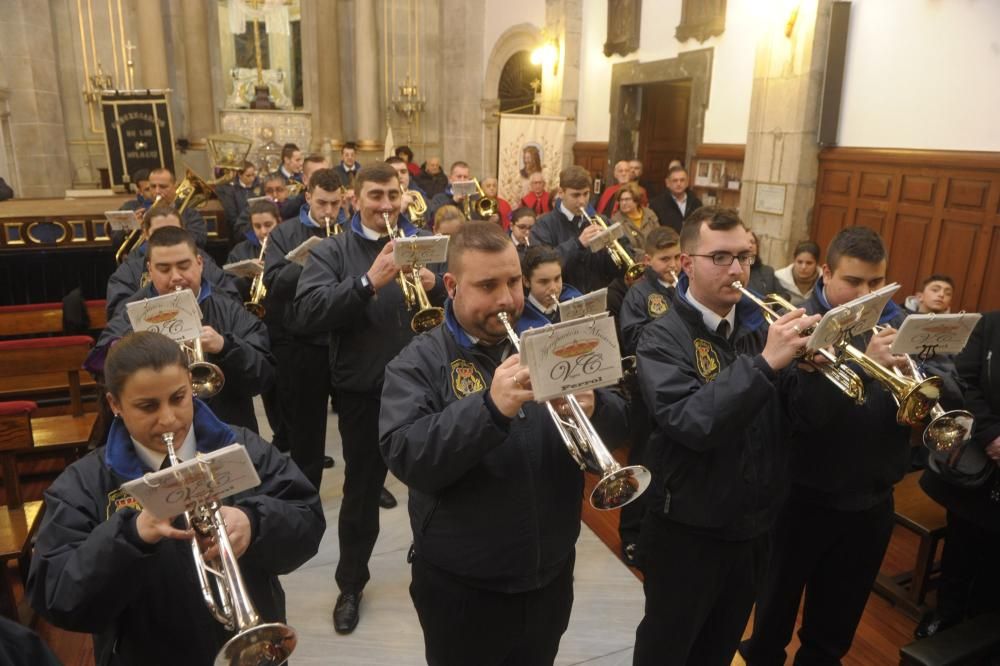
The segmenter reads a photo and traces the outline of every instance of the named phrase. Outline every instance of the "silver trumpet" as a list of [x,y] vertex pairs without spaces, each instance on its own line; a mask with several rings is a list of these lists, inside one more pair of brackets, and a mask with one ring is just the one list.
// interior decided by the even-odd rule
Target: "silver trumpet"
[[[590,496],[590,501],[593,507],[600,510],[609,510],[623,507],[638,498],[647,488],[651,480],[650,472],[642,465],[622,467],[609,452],[576,398],[571,394],[563,396],[570,413],[564,417],[560,415],[550,400],[545,405],[569,453],[582,470],[595,472],[601,477]],[[506,312],[500,312],[497,316],[505,328],[508,338],[520,354],[520,342]]]
[[[278,666],[285,663],[296,646],[297,638],[295,630],[283,623],[262,623],[248,593],[227,533],[219,502],[214,500],[197,505],[193,510],[184,513],[184,524],[203,538],[210,538],[218,547],[219,557],[206,563],[197,539],[191,540],[191,549],[199,584],[205,603],[213,617],[231,631],[238,632],[221,649],[214,662],[216,666]],[[167,432],[161,436],[172,466],[179,463],[173,443],[174,434]]]

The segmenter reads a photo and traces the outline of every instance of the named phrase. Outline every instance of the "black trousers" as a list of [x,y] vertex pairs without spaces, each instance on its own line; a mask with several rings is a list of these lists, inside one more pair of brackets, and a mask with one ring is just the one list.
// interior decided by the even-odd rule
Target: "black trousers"
[[[632,393],[629,408],[630,439],[631,443],[628,458],[628,465],[638,465],[644,463],[646,444],[651,432],[648,412],[640,394],[636,391]],[[623,544],[634,543],[638,541],[642,521],[646,511],[646,502],[641,498],[630,503],[621,509],[620,514],[619,533]]]
[[288,344],[282,343],[272,344],[271,350],[276,362],[276,380],[272,388],[262,394],[262,399],[269,424],[273,433],[272,444],[279,450],[286,453],[290,451],[290,433],[291,419],[294,402],[294,393],[296,386],[295,371],[289,356],[290,348]]
[[287,370],[288,382],[291,386],[291,417],[289,427],[289,449],[292,458],[318,491],[322,479],[323,459],[325,453],[330,379],[328,347],[298,342],[289,345]]
[[943,547],[938,594],[937,612],[944,618],[956,621],[982,613],[1000,610],[1000,573],[997,566],[998,555],[1000,551],[1000,525],[992,532],[986,530],[978,524],[964,519],[953,511],[947,511],[947,529]]
[[705,536],[648,512],[642,524],[640,547],[645,556],[644,565],[645,616],[637,629],[633,664],[637,666],[728,666],[732,660],[749,617],[756,593],[764,575],[769,548],[769,537],[765,535],[742,541],[727,541]]
[[341,592],[357,593],[362,590],[370,578],[368,563],[379,533],[379,496],[388,472],[378,446],[378,423],[380,400],[378,394],[365,394],[337,391],[336,396],[345,467],[345,477],[338,526],[340,557],[336,572],[336,580]]
[[740,651],[749,666],[781,665],[785,664],[785,649],[792,636],[800,601],[805,590],[802,626],[799,634],[801,645],[793,663],[797,665],[836,665],[849,650],[891,535],[893,523],[893,504],[891,496],[879,505],[863,511],[841,511],[817,505],[796,496],[794,492],[779,516],[774,532],[774,547],[764,586],[757,601],[752,637],[741,645]]
[[413,560],[410,593],[424,634],[426,659],[429,666],[464,666],[470,664],[485,666],[551,666],[557,654],[561,637],[568,625],[573,601],[573,586],[574,552],[554,581],[537,590],[511,594],[472,587],[461,579],[428,565],[417,555]]

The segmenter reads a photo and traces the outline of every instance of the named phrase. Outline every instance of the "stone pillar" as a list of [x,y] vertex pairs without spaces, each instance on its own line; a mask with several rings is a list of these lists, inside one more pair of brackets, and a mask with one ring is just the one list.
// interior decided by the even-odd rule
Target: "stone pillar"
[[[811,0],[800,4],[796,22],[790,36],[785,36],[785,21],[777,21],[765,31],[757,47],[745,159],[742,178],[741,217],[754,229],[761,241],[760,253],[767,263],[776,267],[785,266],[795,242],[809,237],[818,171],[818,151],[817,137],[832,0]],[[770,184],[785,188],[784,211],[781,215],[755,212],[757,184]]]
[[204,141],[205,137],[215,131],[215,115],[212,92],[209,49],[208,21],[206,15],[206,4],[199,0],[182,0],[182,22],[184,31],[185,67],[187,90],[187,137],[194,142]]
[[542,90],[543,108],[541,114],[558,114],[575,120],[566,123],[563,145],[563,167],[573,164],[573,148],[577,135],[577,126],[575,121],[579,91],[582,38],[582,0],[546,0],[546,25],[548,32],[558,37],[558,70],[543,71]]
[[[340,74],[341,70],[339,50],[335,44],[323,41],[318,44],[318,57],[315,62],[322,63],[318,68],[318,124],[313,125],[319,129],[316,133],[324,144],[321,149],[324,153],[331,149],[330,141],[338,145],[343,144],[343,132],[340,87]],[[316,26],[320,37],[324,35],[335,35],[338,24],[337,2],[318,2]]]
[[[483,138],[483,123],[496,121],[485,117],[492,111],[488,107],[484,107],[476,94],[482,87],[485,0],[442,0],[437,33],[448,37],[438,40],[444,76],[436,86],[439,93],[443,169],[447,170],[452,161],[461,160],[468,162],[473,175],[478,176],[495,171],[495,162],[488,165],[484,161]],[[431,102],[435,87],[429,86],[426,88],[429,106],[439,106]]]
[[355,65],[356,95],[355,94],[357,138],[360,151],[371,151],[380,149],[384,139],[384,113],[380,111],[378,66],[380,49],[377,29],[375,0],[356,0],[355,32],[356,36]]
[[135,4],[136,10],[137,43],[139,47],[139,63],[140,67],[139,78],[136,82],[136,88],[147,89],[169,89],[168,76],[168,65],[164,38],[165,34],[161,3],[157,0],[144,0]]

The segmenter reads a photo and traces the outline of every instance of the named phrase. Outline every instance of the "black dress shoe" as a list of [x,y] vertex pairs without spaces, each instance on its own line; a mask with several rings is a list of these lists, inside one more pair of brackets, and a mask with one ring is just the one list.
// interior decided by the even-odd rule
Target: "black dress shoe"
[[359,621],[359,609],[362,593],[341,593],[338,597],[333,613],[334,626],[337,633],[346,634],[353,632]]
[[637,543],[623,542],[622,547],[622,553],[625,563],[629,566],[636,567],[638,566],[637,557]]
[[915,639],[921,639],[930,637],[956,624],[955,620],[942,615],[935,611],[931,611],[924,615],[914,632]]
[[383,486],[380,493],[379,502],[380,507],[386,509],[390,509],[397,506],[397,501],[393,495]]
[[324,456],[323,463],[323,469],[332,469],[335,465],[335,460],[330,456]]

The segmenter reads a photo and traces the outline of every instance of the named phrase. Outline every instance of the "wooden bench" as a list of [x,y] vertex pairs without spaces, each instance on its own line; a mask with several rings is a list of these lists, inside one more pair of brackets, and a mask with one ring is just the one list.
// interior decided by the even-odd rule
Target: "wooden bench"
[[[63,308],[61,303],[43,303],[22,305],[0,306],[0,336],[6,337],[25,336],[60,335],[64,332],[63,317]],[[106,327],[106,300],[91,300],[85,302],[91,330],[100,330]]]
[[978,616],[941,631],[930,637],[909,644],[900,648],[900,666],[970,666],[991,663],[988,659],[1000,657],[1000,614],[993,613]]
[[875,591],[889,600],[911,618],[919,620],[928,609],[924,603],[935,567],[934,559],[939,542],[944,538],[946,526],[946,510],[926,495],[918,483],[923,471],[908,473],[894,488],[895,522],[918,535],[920,539],[916,562],[913,570],[892,576],[879,572],[874,587]]
[[[0,508],[0,586],[0,613],[14,621],[27,622],[27,614],[19,608],[15,593],[18,584],[15,574],[19,574],[22,587],[26,579],[30,558],[32,539],[40,524],[44,509],[43,501],[22,502],[16,459],[17,452],[33,448],[32,429],[30,415],[36,406],[30,402],[0,403],[0,467],[7,499],[6,505]],[[18,563],[15,570],[11,566],[14,562]]]

